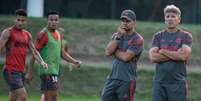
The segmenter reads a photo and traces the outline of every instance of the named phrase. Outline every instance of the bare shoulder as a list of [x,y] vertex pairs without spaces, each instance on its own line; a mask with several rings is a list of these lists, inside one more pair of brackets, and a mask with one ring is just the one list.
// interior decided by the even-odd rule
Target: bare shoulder
[[30,32],[26,30],[24,30],[22,31],[28,34],[28,36],[32,36]]
[[6,28],[8,29],[4,29],[1,34],[1,38],[3,38],[4,39],[9,37],[10,36],[11,28]]
[[23,30],[23,32],[27,33],[27,34],[30,40],[31,38],[32,40],[32,36],[30,32],[26,30]]

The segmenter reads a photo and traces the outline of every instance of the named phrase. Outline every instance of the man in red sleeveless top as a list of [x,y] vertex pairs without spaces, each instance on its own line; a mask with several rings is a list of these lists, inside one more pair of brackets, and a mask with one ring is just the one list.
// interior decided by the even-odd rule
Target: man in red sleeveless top
[[26,25],[27,21],[27,15],[26,11],[22,9],[19,9],[15,11],[16,16],[14,20],[14,25],[4,30],[1,35],[0,40],[0,51],[4,48],[6,48],[6,59],[3,68],[3,75],[6,82],[10,88],[9,97],[9,101],[25,101],[26,95],[27,95],[26,91],[24,87],[24,82],[23,84],[24,78],[25,64],[27,48],[30,49],[30,50],[33,55],[42,66],[47,69],[48,67],[41,57],[38,51],[36,50],[32,41],[32,37],[30,33],[28,31],[24,30],[24,26]]

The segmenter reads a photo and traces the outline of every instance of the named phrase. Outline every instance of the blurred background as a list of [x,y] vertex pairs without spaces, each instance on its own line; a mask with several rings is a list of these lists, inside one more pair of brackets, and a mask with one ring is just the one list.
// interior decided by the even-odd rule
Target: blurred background
[[185,23],[193,23],[197,24],[201,23],[201,1],[199,0],[1,0],[0,3],[0,14],[13,14],[14,10],[18,8],[23,8],[28,10],[30,15],[33,16],[45,16],[50,9],[58,10],[62,15],[63,17],[78,18],[91,18],[112,19],[118,19],[120,14],[122,10],[129,8],[135,11],[137,15],[137,19],[139,20],[148,21],[163,21],[163,9],[166,5],[170,4],[174,4],[180,8],[182,12],[182,21]]
[[[70,54],[74,57],[83,61],[83,64],[79,70],[75,68],[71,71],[69,71],[69,65],[67,62],[61,61],[60,92],[60,101],[98,101],[107,76],[111,70],[111,58],[105,56],[104,49],[110,40],[111,36],[117,29],[120,23],[119,18],[122,10],[126,9],[130,9],[134,10],[137,16],[137,22],[136,31],[140,33],[144,38],[144,50],[141,56],[137,72],[138,76],[137,81],[137,86],[135,96],[135,100],[140,101],[151,101],[152,79],[154,72],[154,63],[151,63],[148,58],[148,51],[151,46],[152,36],[157,32],[161,30],[165,27],[164,22],[163,8],[169,4],[173,4],[179,7],[182,13],[182,21],[179,27],[192,33],[193,38],[192,53],[191,57],[187,63],[188,67],[187,66],[188,71],[189,95],[190,101],[200,101],[201,97],[201,90],[200,86],[201,82],[201,68],[200,70],[201,62],[201,10],[201,0],[0,0],[0,33],[6,28],[12,26],[14,17],[14,13],[16,9],[22,8],[27,10],[29,16],[28,19],[28,24],[26,28],[32,35],[34,39],[39,31],[46,25],[47,12],[50,10],[58,10],[61,14],[60,24],[59,28],[68,44]],[[26,85],[28,93],[28,97],[27,101],[39,101],[40,93],[40,82],[36,67],[34,71],[35,74],[31,85]],[[8,87],[0,74],[0,101],[7,101]],[[2,67],[5,55],[5,51],[1,53],[0,68]],[[27,58],[27,67],[28,69],[29,56]],[[2,74],[2,68],[0,71]]]

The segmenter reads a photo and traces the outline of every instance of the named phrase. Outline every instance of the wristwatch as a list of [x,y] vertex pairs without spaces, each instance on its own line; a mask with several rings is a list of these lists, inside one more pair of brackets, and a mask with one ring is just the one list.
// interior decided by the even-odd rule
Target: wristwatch
[[120,40],[120,38],[119,37],[115,35],[116,36],[112,37],[112,40]]

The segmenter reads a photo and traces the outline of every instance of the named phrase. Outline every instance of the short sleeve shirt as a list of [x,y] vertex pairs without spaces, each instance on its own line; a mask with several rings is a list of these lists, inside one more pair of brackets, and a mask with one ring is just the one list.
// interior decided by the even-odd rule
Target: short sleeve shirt
[[[192,44],[192,37],[190,33],[185,31],[179,30],[178,31],[174,33],[170,33],[164,30],[159,32],[154,35],[152,43],[152,47],[157,47],[160,49],[164,49],[172,51],[176,51],[184,45],[188,45],[190,48]],[[186,61],[181,61],[171,60],[167,60],[169,61],[160,62],[156,64],[156,70],[154,78],[155,81],[164,82],[175,82],[184,81],[186,77]]]
[[131,51],[135,54],[135,58],[134,58],[131,60],[127,62],[121,60],[117,58],[114,58],[113,60],[112,67],[112,71],[109,77],[112,79],[116,79],[126,81],[134,80],[136,76],[136,74],[137,62],[143,50],[143,37],[139,34],[135,32],[133,34],[129,35],[124,35],[120,40],[118,44],[118,49],[121,51],[126,52],[127,50]]

